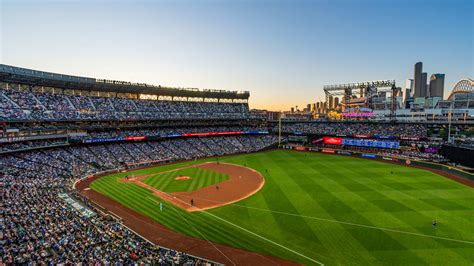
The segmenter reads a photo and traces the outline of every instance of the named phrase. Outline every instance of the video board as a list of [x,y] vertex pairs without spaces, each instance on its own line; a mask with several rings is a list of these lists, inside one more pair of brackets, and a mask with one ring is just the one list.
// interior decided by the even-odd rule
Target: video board
[[396,149],[400,147],[400,143],[397,141],[385,141],[377,140],[357,139],[346,139],[346,138],[342,140],[342,145],[355,146],[368,147],[381,148],[385,148]]

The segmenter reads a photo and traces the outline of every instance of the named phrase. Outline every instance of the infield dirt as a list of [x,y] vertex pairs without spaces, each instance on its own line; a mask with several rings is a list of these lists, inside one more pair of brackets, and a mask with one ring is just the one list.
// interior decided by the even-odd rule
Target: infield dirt
[[263,186],[265,181],[262,175],[258,172],[252,169],[243,166],[226,163],[219,163],[210,162],[199,164],[173,170],[172,171],[188,168],[199,168],[222,173],[228,175],[229,179],[220,183],[205,187],[196,190],[185,192],[177,192],[167,193],[159,190],[143,182],[150,175],[122,178],[119,181],[125,183],[130,182],[136,184],[149,190],[162,199],[190,212],[210,209],[222,206],[236,202],[248,197],[259,191]]
[[[134,210],[122,205],[116,201],[89,188],[90,184],[101,176],[94,176],[80,181],[76,184],[76,188],[85,196],[90,200],[108,212],[122,219],[122,223],[155,244],[218,262],[231,265],[300,265],[294,262],[253,252],[238,249],[225,245],[214,243],[188,236],[182,235],[167,228],[150,218],[143,215]],[[229,179],[223,182],[218,184],[218,190],[215,185],[202,188],[198,190],[189,192],[180,192],[175,195],[181,199],[186,200],[190,197],[196,198],[195,208],[213,208],[234,202],[251,195],[257,192],[264,185],[264,178],[257,172],[248,168],[236,165],[224,163],[207,163],[193,166],[225,173],[229,175]],[[149,175],[140,177],[134,177],[135,181],[142,181]]]

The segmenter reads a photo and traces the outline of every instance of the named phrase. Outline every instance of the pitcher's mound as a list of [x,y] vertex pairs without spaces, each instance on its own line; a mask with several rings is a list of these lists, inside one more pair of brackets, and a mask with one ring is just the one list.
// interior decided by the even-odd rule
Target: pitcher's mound
[[174,179],[177,180],[189,180],[192,178],[188,176],[178,176]]

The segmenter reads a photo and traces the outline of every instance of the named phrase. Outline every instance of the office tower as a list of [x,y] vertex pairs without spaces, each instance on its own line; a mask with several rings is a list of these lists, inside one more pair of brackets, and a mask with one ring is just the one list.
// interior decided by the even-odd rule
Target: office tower
[[417,62],[414,67],[414,89],[413,96],[416,97],[424,97],[422,91],[422,90],[424,86],[422,86],[422,62]]
[[444,94],[444,86],[445,74],[442,74],[438,73],[436,74],[432,74],[430,78],[430,86],[429,84],[430,97],[438,97],[443,98]]
[[410,97],[412,97],[411,94],[412,91],[408,88],[405,89],[405,94],[403,95],[405,95],[404,99],[405,101]]
[[422,93],[420,97],[426,97],[428,93],[427,84],[427,74],[428,73],[424,72],[422,74],[421,80],[421,84],[422,88],[421,91]]
[[414,80],[412,79],[407,79],[405,85],[405,90],[409,92],[411,94],[409,95],[405,95],[406,97],[413,96],[414,90]]

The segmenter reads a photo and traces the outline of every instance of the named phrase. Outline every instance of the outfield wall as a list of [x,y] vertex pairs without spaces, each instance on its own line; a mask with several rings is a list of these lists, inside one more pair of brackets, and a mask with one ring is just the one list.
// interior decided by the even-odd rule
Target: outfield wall
[[328,148],[310,147],[301,146],[283,145],[282,148],[287,149],[291,149],[297,151],[315,152],[319,152],[328,154],[343,155],[376,160],[400,164],[401,165],[420,167],[438,171],[442,171],[447,174],[455,175],[455,176],[467,179],[474,181],[474,174],[449,166],[441,164],[421,161],[397,157],[387,156],[383,156],[375,154],[369,153],[362,153],[353,151]]
[[472,148],[465,147],[452,145],[443,145],[442,149],[442,153],[444,157],[448,158],[450,161],[461,164],[465,166],[472,167],[474,167],[474,149]]

